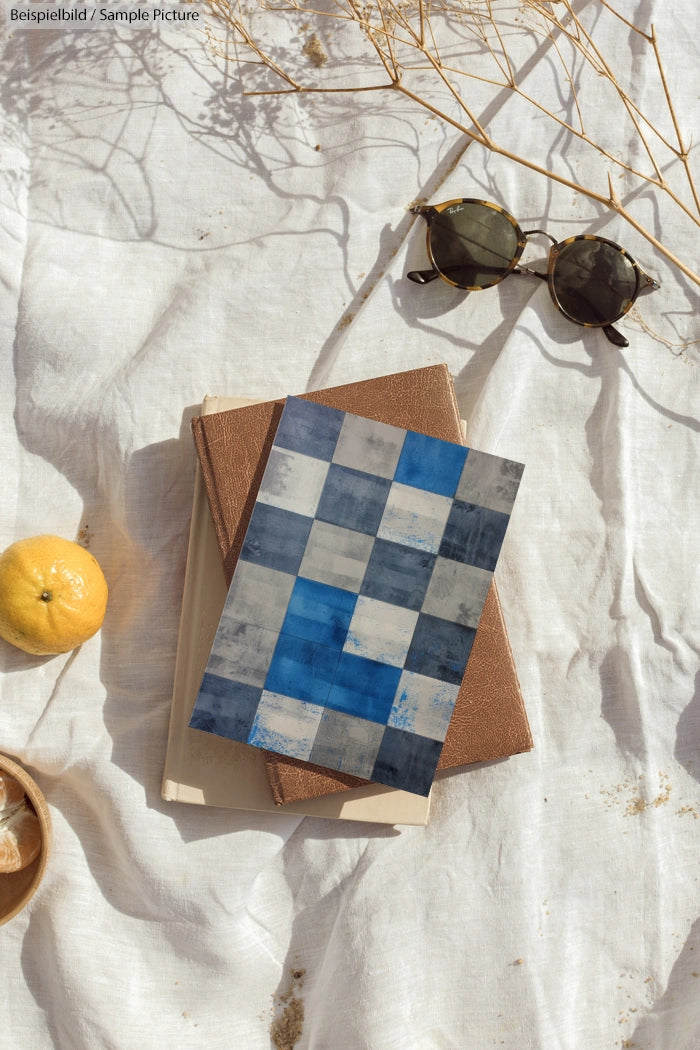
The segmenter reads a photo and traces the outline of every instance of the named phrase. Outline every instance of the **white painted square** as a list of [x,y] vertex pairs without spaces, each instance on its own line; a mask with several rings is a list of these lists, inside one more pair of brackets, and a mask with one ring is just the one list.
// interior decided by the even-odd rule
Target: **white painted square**
[[325,482],[329,463],[295,451],[273,448],[269,457],[257,498],[262,503],[309,517],[314,517]]
[[293,756],[305,760],[309,758],[323,713],[323,708],[319,705],[263,690],[249,737],[248,743],[278,753]]
[[453,499],[438,494],[432,493],[394,482],[391,487],[380,526],[377,532],[377,537],[408,546],[414,547],[436,553],[439,549],[446,523],[453,505]]
[[404,670],[401,677],[387,725],[438,741],[444,741],[459,690],[459,686],[443,682]]
[[374,537],[369,535],[329,523],[315,520],[311,528],[304,555],[299,570],[299,576],[354,592],[359,592],[374,543]]
[[419,612],[385,603],[369,597],[360,596],[357,601],[344,646],[344,651],[371,660],[397,667],[403,667],[413,635]]

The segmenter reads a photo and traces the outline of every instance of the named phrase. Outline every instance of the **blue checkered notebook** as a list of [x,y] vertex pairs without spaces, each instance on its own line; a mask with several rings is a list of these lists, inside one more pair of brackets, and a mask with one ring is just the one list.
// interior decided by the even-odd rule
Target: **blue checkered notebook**
[[191,718],[191,727],[422,795],[428,795],[521,477],[522,464],[297,398],[287,398]]

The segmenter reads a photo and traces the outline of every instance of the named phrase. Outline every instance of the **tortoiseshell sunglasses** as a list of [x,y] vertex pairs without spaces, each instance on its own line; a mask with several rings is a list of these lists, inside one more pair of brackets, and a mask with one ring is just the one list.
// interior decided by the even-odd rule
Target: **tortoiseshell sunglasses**
[[[416,283],[425,284],[439,277],[451,285],[469,291],[481,290],[499,283],[511,273],[532,275],[546,280],[553,303],[568,320],[586,327],[601,327],[609,340],[619,347],[629,346],[627,339],[611,326],[629,311],[639,295],[659,288],[659,283],[643,271],[625,249],[605,238],[586,234],[573,236],[559,243],[543,229],[523,231],[515,219],[498,204],[466,197],[435,205],[417,205],[410,209],[413,214],[422,215],[427,223],[427,249],[432,269],[408,272],[407,277]],[[546,274],[518,265],[529,236],[541,233],[552,241]]]

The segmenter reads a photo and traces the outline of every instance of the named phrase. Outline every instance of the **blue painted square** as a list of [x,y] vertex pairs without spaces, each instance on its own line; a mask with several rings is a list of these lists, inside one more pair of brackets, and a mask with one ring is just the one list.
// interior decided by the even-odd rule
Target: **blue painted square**
[[189,723],[189,727],[239,741],[247,738],[254,720],[262,689],[205,673],[195,707]]
[[468,450],[465,446],[458,445],[408,430],[393,480],[400,483],[452,498],[460,481]]
[[425,676],[456,684],[460,684],[471,651],[476,629],[423,613],[418,618],[411,645],[405,663],[405,669]]
[[375,542],[367,567],[360,591],[362,595],[379,599],[395,605],[414,610],[420,609],[430,581],[436,559],[436,555],[428,551],[378,538]]
[[303,578],[298,578],[294,586],[282,627],[282,633],[317,642],[323,645],[342,650],[357,599],[356,595],[351,592]]
[[256,503],[254,507],[240,556],[243,561],[253,562],[262,566],[292,575],[296,575],[302,560],[313,520],[314,519],[262,503]]
[[301,452],[318,459],[331,461],[344,418],[344,413],[336,409],[300,398],[288,397],[275,435],[274,444],[279,447]]
[[371,779],[389,786],[425,796],[429,794],[442,749],[443,743],[392,727],[386,727],[376,759]]
[[335,680],[326,701],[328,707],[368,720],[384,724],[388,719],[401,675],[401,668],[379,663],[365,658],[342,652],[337,667]]
[[317,519],[370,535],[375,535],[381,521],[391,484],[390,480],[332,463],[321,495],[316,514]]
[[267,691],[323,705],[327,700],[334,678],[339,656],[338,651],[312,641],[280,634],[264,685]]
[[455,500],[444,530],[439,554],[444,557],[494,572],[509,521],[509,515],[502,512]]

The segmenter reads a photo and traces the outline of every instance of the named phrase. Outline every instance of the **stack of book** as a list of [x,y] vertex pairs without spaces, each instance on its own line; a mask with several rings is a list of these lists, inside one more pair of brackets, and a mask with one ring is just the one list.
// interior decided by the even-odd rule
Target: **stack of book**
[[452,381],[446,366],[436,365],[275,401],[255,402],[234,398],[207,398],[192,427],[198,461],[162,796],[171,801],[398,824],[426,824],[429,814],[430,790],[435,774],[531,750],[532,740],[493,574],[522,469],[521,465],[466,448]]

